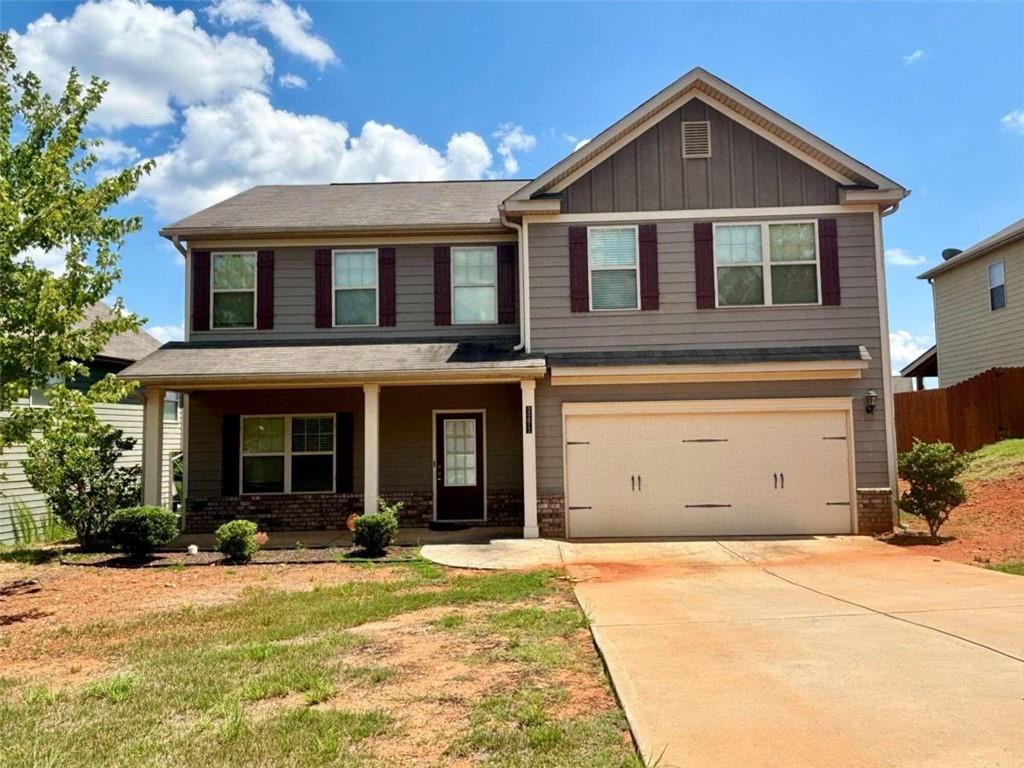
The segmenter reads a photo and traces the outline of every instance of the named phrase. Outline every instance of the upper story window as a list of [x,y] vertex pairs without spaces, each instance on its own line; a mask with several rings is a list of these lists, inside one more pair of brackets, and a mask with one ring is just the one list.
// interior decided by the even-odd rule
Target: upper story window
[[256,288],[256,253],[235,252],[221,252],[212,254],[212,327],[216,329],[255,328]]
[[335,251],[333,255],[334,284],[334,326],[374,325],[378,324],[378,257],[376,249],[363,251]]
[[241,489],[243,494],[302,492],[329,492],[334,490],[334,415],[297,415],[293,416],[243,416],[241,420]]
[[496,247],[456,247],[451,250],[452,276],[452,324],[493,324],[497,322],[497,262]]
[[634,310],[640,307],[639,277],[638,230],[636,226],[620,227],[588,227],[588,255],[590,278],[590,292],[591,310]]
[[816,222],[800,222],[715,225],[714,246],[717,306],[784,305],[811,305],[820,303]]
[[1005,267],[1003,261],[998,261],[987,265],[990,305],[990,310],[995,310],[1006,306],[1005,285]]

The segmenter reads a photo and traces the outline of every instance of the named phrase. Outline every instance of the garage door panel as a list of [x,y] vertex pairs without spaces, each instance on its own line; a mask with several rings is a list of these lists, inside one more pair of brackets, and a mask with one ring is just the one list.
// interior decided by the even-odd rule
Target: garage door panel
[[812,534],[850,533],[851,523],[847,413],[840,411],[763,411],[745,412],[571,415],[566,418],[569,534],[574,537],[619,536],[624,537]]

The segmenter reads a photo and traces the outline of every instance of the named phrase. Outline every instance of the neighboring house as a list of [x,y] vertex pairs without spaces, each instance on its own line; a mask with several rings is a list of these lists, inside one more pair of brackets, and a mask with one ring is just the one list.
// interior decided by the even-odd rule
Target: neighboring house
[[[47,516],[47,499],[30,485],[23,472],[22,461],[26,455],[24,445],[12,445],[0,455],[0,461],[7,464],[0,468],[0,543],[11,543],[17,539],[17,508],[20,501],[36,526],[40,526]],[[159,348],[160,342],[143,331],[116,335],[109,340],[99,355],[88,363],[89,375],[68,383],[71,388],[86,390],[109,373],[116,373]],[[135,448],[122,457],[123,464],[140,464],[142,459],[143,409],[140,399],[133,398],[127,402],[95,405],[95,410],[100,419],[122,430],[137,441]],[[164,421],[164,465],[162,475],[166,484],[171,476],[170,457],[181,450],[181,435],[179,403],[176,395],[168,394],[162,407]],[[98,318],[109,316],[111,309],[101,302],[88,309],[82,324],[86,325]],[[34,407],[47,407],[44,390],[33,390],[27,403]],[[170,500],[170,486],[162,497]]]
[[[904,188],[703,70],[694,69],[534,180],[258,186],[162,229],[186,256],[186,338],[164,346],[123,373],[145,383],[151,430],[165,389],[185,392],[185,528],[204,532],[235,516],[277,529],[340,528],[351,511],[374,511],[376,497],[404,502],[403,525],[481,524],[522,526],[524,535],[586,537],[877,532],[892,527],[895,462],[880,219],[908,194]],[[163,487],[154,443],[144,494],[156,503]]]
[[944,261],[918,277],[932,283],[936,340],[936,346],[901,372],[903,376],[919,377],[937,374],[940,388],[950,386],[994,367],[1024,367],[1024,219],[1021,219],[965,250],[948,249],[943,252]]

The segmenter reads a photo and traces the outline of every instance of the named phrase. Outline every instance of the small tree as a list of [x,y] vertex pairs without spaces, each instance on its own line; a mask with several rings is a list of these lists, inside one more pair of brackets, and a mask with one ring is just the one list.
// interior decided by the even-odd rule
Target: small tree
[[99,421],[93,409],[91,398],[58,384],[49,390],[50,414],[38,433],[32,436],[27,445],[27,457],[23,463],[25,475],[34,488],[45,495],[55,516],[75,532],[80,544],[86,547],[96,546],[104,534],[109,518],[117,509],[137,505],[140,499],[141,471],[140,466],[118,466],[118,460],[136,444],[134,439],[123,435],[122,431]]
[[967,491],[957,478],[970,464],[970,455],[957,453],[953,445],[943,442],[928,443],[916,440],[911,450],[900,454],[898,458],[899,476],[910,484],[910,488],[900,495],[899,504],[900,509],[925,520],[932,538],[937,537],[940,528],[947,520],[952,509],[967,500]]

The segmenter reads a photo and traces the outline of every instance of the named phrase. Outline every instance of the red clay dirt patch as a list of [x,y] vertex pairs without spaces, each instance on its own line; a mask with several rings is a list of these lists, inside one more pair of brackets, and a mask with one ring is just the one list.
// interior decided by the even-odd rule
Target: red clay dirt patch
[[[949,519],[940,532],[941,541],[933,544],[929,539],[915,536],[894,536],[888,539],[889,543],[904,546],[911,552],[976,565],[996,564],[1010,560],[1024,560],[1024,476],[1017,476],[997,481],[967,484],[969,500],[952,511]],[[910,530],[927,533],[927,525],[922,521],[908,516]]]

